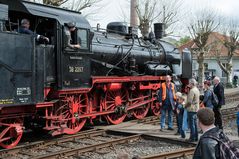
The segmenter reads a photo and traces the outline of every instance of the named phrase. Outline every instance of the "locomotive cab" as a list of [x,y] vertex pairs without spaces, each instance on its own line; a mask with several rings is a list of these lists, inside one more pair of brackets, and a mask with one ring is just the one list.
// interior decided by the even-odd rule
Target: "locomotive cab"
[[[26,83],[26,78],[29,80],[28,84],[23,84],[22,86],[18,86],[17,90],[22,89],[30,93],[30,97],[23,101],[26,103],[33,103],[43,101],[46,99],[49,92],[49,88],[60,89],[69,89],[79,87],[89,87],[90,83],[90,63],[86,55],[90,53],[90,24],[81,16],[79,12],[73,12],[69,13],[65,10],[53,7],[48,8],[43,5],[24,1],[16,1],[0,0],[1,8],[4,8],[4,14],[0,15],[3,16],[0,21],[1,34],[6,35],[6,39],[4,43],[1,43],[1,49],[6,51],[1,53],[0,59],[5,67],[4,72],[6,72],[7,67],[12,68],[11,64],[3,61],[9,61],[13,59],[17,59],[20,54],[22,58],[27,57],[21,60],[16,60],[19,64],[18,68],[24,68],[24,65],[28,65],[27,71],[29,72],[27,76],[25,72],[21,74],[24,78],[16,79],[17,83]],[[77,50],[64,48],[64,24],[70,21],[77,21],[75,33],[72,36],[73,43],[80,43],[81,48]],[[22,19],[28,19],[30,22],[30,30],[33,31],[33,35],[18,33],[21,23],[20,23]],[[5,79],[1,79],[2,83],[4,84],[8,83],[10,89],[13,84],[12,80],[16,73],[11,73],[15,70],[9,72],[9,78]],[[37,40],[34,35],[42,35],[50,39],[48,43],[42,43]],[[5,100],[7,99],[15,101],[15,99],[8,99],[5,93],[4,97],[0,97],[0,99]],[[19,46],[19,48],[12,44],[15,40]],[[17,92],[13,87],[10,91]],[[14,93],[9,92],[9,96]],[[9,57],[5,57],[7,53]],[[16,99],[18,98],[16,94]]]

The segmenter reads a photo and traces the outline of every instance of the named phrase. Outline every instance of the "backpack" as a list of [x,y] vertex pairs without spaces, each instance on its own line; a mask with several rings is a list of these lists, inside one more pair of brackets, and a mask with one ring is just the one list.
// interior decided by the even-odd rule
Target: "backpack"
[[211,90],[212,96],[212,102],[213,106],[216,106],[214,107],[218,106],[219,102],[217,95],[212,91]]
[[229,139],[222,131],[223,130],[219,130],[219,135],[209,135],[205,136],[205,138],[209,138],[213,139],[217,141],[219,145],[219,151],[220,159],[239,159],[239,148],[236,148],[234,144]]

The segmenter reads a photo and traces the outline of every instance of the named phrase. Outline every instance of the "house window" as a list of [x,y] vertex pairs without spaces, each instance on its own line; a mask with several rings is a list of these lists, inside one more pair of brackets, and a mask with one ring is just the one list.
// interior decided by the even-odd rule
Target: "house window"
[[[226,73],[222,70],[222,77],[227,77]],[[221,64],[225,67],[227,67],[228,63],[223,63]]]
[[204,63],[204,70],[208,70],[208,63]]
[[195,62],[193,62],[193,70],[196,70],[197,68],[197,63]]

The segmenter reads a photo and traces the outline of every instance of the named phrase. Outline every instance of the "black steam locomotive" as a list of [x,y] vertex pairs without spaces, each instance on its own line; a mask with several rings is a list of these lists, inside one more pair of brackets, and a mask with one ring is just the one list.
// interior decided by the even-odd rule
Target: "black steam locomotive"
[[[128,30],[127,26],[122,23],[116,22],[108,24],[107,29],[103,30],[98,27],[94,30],[88,22],[80,13],[54,7],[17,0],[13,1],[7,0],[0,0],[0,104],[0,145],[4,148],[11,148],[17,145],[21,138],[24,130],[30,128],[34,125],[42,126],[43,129],[48,130],[54,135],[65,133],[68,134],[73,134],[81,130],[88,119],[92,124],[94,120],[104,119],[110,123],[117,124],[122,122],[129,113],[136,118],[140,119],[145,117],[149,111],[155,115],[159,115],[159,107],[157,103],[156,93],[165,77],[165,75],[172,75],[177,88],[181,90],[191,76],[191,56],[189,52],[179,53],[178,49],[173,45],[160,39],[163,32],[161,24],[155,24],[155,38],[142,39]],[[36,33],[47,37],[50,39],[49,43],[40,43],[31,35],[18,33],[20,22],[23,18],[27,18],[31,23],[30,29]],[[72,40],[75,44],[80,43],[80,49],[71,49],[67,47],[64,31],[65,24],[71,22],[75,22],[76,26],[76,30],[72,35]]]

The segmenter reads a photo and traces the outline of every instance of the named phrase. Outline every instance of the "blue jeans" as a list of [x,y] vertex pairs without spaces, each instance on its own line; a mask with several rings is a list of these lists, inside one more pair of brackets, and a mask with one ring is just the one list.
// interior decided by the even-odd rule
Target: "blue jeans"
[[179,113],[178,116],[178,130],[182,138],[185,138],[186,136],[185,132],[182,128],[183,120],[183,113]]
[[163,109],[162,107],[161,112],[161,121],[160,119],[161,125],[161,129],[164,129],[165,127],[166,112],[167,110],[168,114],[168,128],[173,128],[173,110],[171,109]]
[[198,140],[198,136],[197,123],[197,119],[196,112],[188,112],[188,120],[190,131],[190,139],[196,141]]

